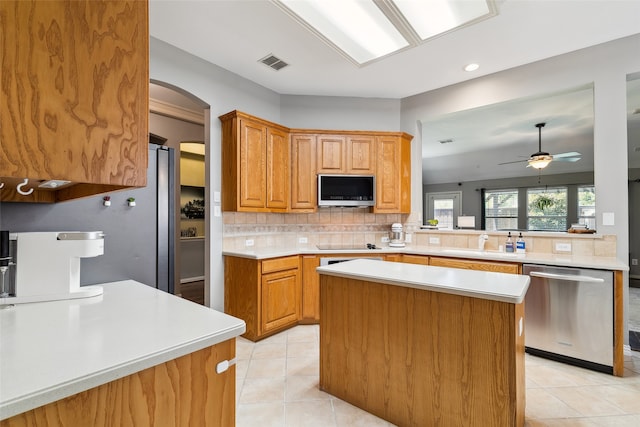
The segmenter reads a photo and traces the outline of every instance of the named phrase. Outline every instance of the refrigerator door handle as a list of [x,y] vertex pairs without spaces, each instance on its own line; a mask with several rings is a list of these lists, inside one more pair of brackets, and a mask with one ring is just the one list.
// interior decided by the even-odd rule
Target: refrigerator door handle
[[581,282],[604,283],[604,279],[600,278],[592,277],[588,276],[568,275],[556,274],[545,272],[530,271],[529,274],[530,277],[536,277],[557,280],[568,281]]

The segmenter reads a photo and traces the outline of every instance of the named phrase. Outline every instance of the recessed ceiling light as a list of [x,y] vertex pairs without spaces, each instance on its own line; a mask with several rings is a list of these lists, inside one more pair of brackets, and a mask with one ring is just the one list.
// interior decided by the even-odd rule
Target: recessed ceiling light
[[479,68],[479,64],[475,63],[469,63],[471,64],[467,64],[464,68],[465,71],[469,72],[477,70]]

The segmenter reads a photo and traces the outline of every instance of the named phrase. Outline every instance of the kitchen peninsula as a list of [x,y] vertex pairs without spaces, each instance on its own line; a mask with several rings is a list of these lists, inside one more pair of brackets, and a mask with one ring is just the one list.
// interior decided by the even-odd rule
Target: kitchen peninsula
[[103,284],[104,295],[89,298],[17,305],[0,309],[0,425],[5,426],[48,425],[70,426],[147,425],[169,424],[174,425],[228,426],[235,424],[235,366],[226,364],[235,358],[235,337],[245,332],[245,323],[241,320],[160,291],[132,280]]
[[317,268],[320,275],[320,388],[325,391],[397,425],[478,425],[523,426],[525,402],[523,301],[529,284],[529,276],[465,270],[361,259]]

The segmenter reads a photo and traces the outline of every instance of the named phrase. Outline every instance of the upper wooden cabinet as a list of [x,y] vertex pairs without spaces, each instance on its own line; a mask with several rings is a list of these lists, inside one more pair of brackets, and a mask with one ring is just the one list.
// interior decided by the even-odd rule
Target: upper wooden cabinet
[[[96,1],[0,1],[0,18],[2,54],[2,95],[0,99],[0,142],[0,181],[5,185],[0,192],[0,201],[55,202],[131,187],[145,186],[148,144],[148,101],[149,79],[148,44],[148,1],[131,0],[114,2]],[[39,188],[39,184],[52,180],[70,181],[66,185],[53,188]],[[36,189],[29,195],[20,195],[15,187],[25,179],[29,179],[23,190]]]
[[376,204],[372,210],[376,213],[410,213],[411,205],[411,166],[410,149],[411,137],[406,134],[376,136]]
[[237,111],[234,111],[220,117],[222,124],[222,210],[227,211],[243,211],[286,212],[289,206],[290,190],[289,184],[290,170],[289,166],[290,156],[288,129],[275,124]]
[[317,134],[317,173],[322,174],[357,174],[370,175],[375,174],[375,148],[376,140],[375,136],[369,135],[350,135],[346,134],[337,135],[335,134],[329,135]]
[[317,206],[316,153],[316,136],[305,134],[294,134],[290,135],[291,143],[291,210],[298,212],[312,212],[316,210]]

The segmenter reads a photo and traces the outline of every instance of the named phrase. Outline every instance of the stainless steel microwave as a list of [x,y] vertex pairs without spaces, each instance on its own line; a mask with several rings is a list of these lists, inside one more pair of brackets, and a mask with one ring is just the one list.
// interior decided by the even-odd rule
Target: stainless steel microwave
[[337,206],[355,207],[364,206],[375,206],[375,176],[371,175],[350,175],[318,174],[318,207]]

